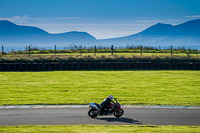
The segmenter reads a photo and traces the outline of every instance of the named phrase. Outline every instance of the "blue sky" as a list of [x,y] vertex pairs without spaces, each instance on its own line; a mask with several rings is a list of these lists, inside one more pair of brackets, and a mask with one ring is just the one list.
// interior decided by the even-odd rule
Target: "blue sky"
[[196,19],[200,19],[200,0],[0,0],[0,21],[5,19],[14,22],[14,23],[39,27],[51,33],[58,33],[72,31],[86,31],[94,36],[99,39],[105,38],[109,38],[125,36],[137,33],[158,22],[171,24],[175,25],[186,21]]

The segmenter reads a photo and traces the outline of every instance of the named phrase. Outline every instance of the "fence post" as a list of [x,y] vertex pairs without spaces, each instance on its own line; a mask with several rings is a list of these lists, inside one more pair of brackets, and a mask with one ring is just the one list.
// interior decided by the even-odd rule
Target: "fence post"
[[173,53],[173,46],[171,44],[170,52],[172,56]]
[[4,46],[2,44],[2,55],[4,55]]
[[82,44],[80,47],[80,57],[82,54]]
[[31,51],[30,44],[28,48],[29,54],[30,57],[30,49]]
[[95,51],[94,55],[96,56],[96,49],[97,51],[96,46],[95,44],[95,48],[94,51],[95,49],[94,53]]
[[140,55],[142,56],[143,48],[141,44],[141,51]]
[[112,44],[111,49],[111,55],[113,55],[114,47]]
[[56,51],[56,44],[55,47],[55,56],[57,52]]

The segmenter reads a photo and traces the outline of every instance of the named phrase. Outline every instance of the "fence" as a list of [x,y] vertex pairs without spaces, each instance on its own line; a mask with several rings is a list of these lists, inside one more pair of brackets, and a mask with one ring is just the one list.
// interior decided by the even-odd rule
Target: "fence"
[[21,46],[21,49],[14,47],[7,47],[7,48],[4,46],[1,47],[1,53],[2,55],[13,54],[29,54],[27,55],[41,54],[45,55],[46,54],[52,54],[57,55],[61,54],[76,55],[92,55],[96,56],[97,54],[102,55],[130,55],[135,53],[139,55],[151,54],[157,54],[159,53],[171,55],[176,54],[196,54],[196,55],[200,54],[200,46],[168,46],[162,47],[158,46],[132,46],[120,47],[116,47],[113,45],[110,46],[112,47],[97,47],[96,45],[94,46],[88,47],[76,46],[76,45],[72,47],[57,47],[56,45],[53,47],[48,47],[44,48],[30,45],[23,48]]
[[[198,54],[200,54],[200,50],[196,49],[193,49],[185,47],[181,47],[169,46],[164,48],[162,47],[133,46],[127,47],[115,47],[113,44],[109,47],[96,47],[98,46],[88,47],[76,46],[68,48],[64,47],[65,48],[60,48],[55,45],[53,48],[40,48],[29,45],[24,48],[24,50],[14,49],[10,51],[4,50],[7,48],[3,46],[1,48],[2,59],[0,62],[0,71],[40,71],[63,70],[200,70],[200,64]],[[136,55],[134,54],[140,55],[141,59],[137,58],[137,59],[130,57],[120,59],[117,58],[112,61],[108,60],[108,58],[104,59],[103,57],[97,60],[89,59],[91,60],[81,61],[86,59],[78,60],[76,56],[74,61],[70,59],[66,60],[65,56],[58,61],[57,60],[57,56],[62,57],[58,55],[92,55],[96,56],[101,55],[111,55],[111,57],[115,57],[112,55]],[[38,57],[32,55],[55,55],[56,59],[49,61],[47,57],[49,56],[44,56],[44,59],[35,61],[30,60],[24,61],[24,59],[18,60],[18,57],[16,54],[21,55],[25,58],[27,54],[32,57]],[[145,55],[148,54],[159,54],[157,55],[163,54],[167,55],[184,54],[188,55],[189,54],[198,55],[191,58],[190,56],[182,58],[184,56],[178,56],[180,59],[176,56],[172,56],[171,55],[169,59],[168,56],[163,56],[167,58],[157,60],[157,59],[146,57],[141,55]],[[12,61],[9,60],[10,57],[17,57],[17,58]],[[9,56],[13,54],[14,56]]]

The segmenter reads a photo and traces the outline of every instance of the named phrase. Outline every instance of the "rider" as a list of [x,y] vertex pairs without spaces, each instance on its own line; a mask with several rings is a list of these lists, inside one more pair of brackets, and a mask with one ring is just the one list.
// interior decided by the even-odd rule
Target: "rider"
[[100,115],[103,115],[105,107],[106,108],[113,100],[115,98],[111,95],[108,96],[108,97],[104,99],[104,101],[100,104],[101,110]]

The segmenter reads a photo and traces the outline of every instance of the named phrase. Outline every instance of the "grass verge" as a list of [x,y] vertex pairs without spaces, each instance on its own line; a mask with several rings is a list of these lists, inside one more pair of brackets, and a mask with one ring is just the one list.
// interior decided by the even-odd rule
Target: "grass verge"
[[87,61],[92,62],[140,62],[138,61],[145,62],[153,62],[157,61],[174,62],[199,62],[200,60],[199,56],[194,54],[189,55],[183,54],[176,55],[160,54],[154,54],[148,53],[150,54],[143,54],[141,57],[137,52],[136,54],[126,53],[120,53],[119,55],[115,55],[111,56],[110,54],[97,54],[97,56],[95,56],[92,54],[86,54],[78,55],[80,54],[75,55],[71,54],[60,54],[54,55],[50,54],[42,55],[30,55],[30,56],[26,54],[27,55],[7,55],[1,56],[0,54],[0,63],[5,62],[83,62]]
[[121,133],[119,132],[128,133],[132,132],[147,133],[145,132],[152,133],[156,132],[167,133],[171,132],[176,133],[199,133],[200,129],[200,126],[163,126],[143,125],[99,125],[75,125],[55,126],[44,126],[40,125],[42,126],[0,126],[0,132],[3,133],[25,133],[23,132],[30,133],[36,133],[34,132],[41,133],[53,132],[56,133],[93,133],[91,132],[98,133]]
[[0,105],[46,104],[87,104],[90,102],[95,102],[99,103],[106,97],[111,94],[118,99],[121,104],[148,105],[200,105],[200,71],[56,71],[54,72],[0,72]]

